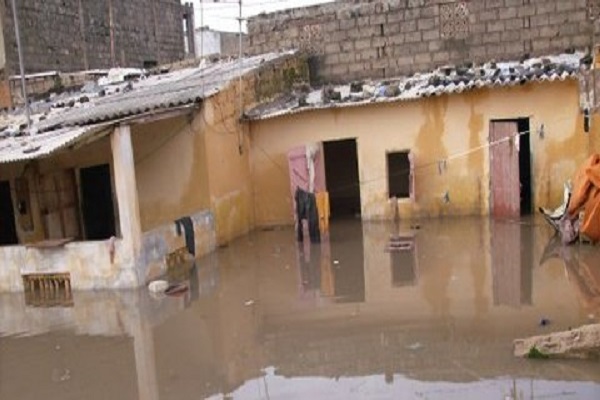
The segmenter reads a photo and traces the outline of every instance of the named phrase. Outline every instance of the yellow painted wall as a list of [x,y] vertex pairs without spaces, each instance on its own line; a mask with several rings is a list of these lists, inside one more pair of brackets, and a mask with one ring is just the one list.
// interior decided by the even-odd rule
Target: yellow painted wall
[[[236,237],[246,233],[253,227],[253,209],[252,186],[250,170],[247,125],[239,123],[239,100],[237,96],[237,85],[232,85],[218,95],[208,100],[196,121],[200,129],[205,135],[207,154],[207,168],[209,180],[210,204],[214,214],[217,234],[217,242],[221,244],[225,243]],[[251,87],[247,87],[246,91],[251,93]]]
[[182,116],[153,123],[132,126],[132,135],[142,230],[145,232],[164,224],[171,223],[175,220],[198,212],[209,207],[208,198],[208,180],[206,168],[205,141],[203,134],[188,116]]
[[[392,209],[388,200],[386,152],[409,149],[414,152],[416,171],[416,201],[400,200],[401,217],[432,217],[444,215],[487,214],[489,210],[489,149],[463,154],[471,149],[486,145],[489,139],[489,124],[491,120],[529,117],[532,133],[530,137],[532,160],[532,189],[535,206],[553,207],[561,203],[563,183],[573,175],[578,167],[593,149],[598,149],[599,121],[595,120],[591,134],[583,133],[583,118],[579,111],[578,85],[575,81],[535,84],[509,88],[479,90],[462,94],[422,99],[415,101],[306,112],[252,123],[250,128],[252,177],[254,184],[255,217],[257,225],[289,224],[293,221],[286,151],[294,147],[312,142],[356,138],[361,189],[362,214],[364,219],[386,219],[392,217]],[[446,171],[439,175],[437,161],[448,158]],[[536,133],[543,123],[545,134],[543,139]],[[444,203],[443,194],[449,192],[450,203]]]

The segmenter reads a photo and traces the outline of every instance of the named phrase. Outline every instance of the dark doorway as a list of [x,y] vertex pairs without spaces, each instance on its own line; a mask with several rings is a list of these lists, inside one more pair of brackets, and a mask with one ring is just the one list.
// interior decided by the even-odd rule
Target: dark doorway
[[325,161],[325,168],[326,186],[329,193],[331,216],[333,218],[360,216],[361,209],[359,176],[358,173],[358,165],[356,139],[348,139],[339,141],[323,142]]
[[520,193],[520,211],[521,215],[530,215],[532,211],[531,172],[530,131],[529,118],[517,119],[519,138],[519,171]]
[[8,181],[1,181],[0,184],[0,245],[11,245],[18,244],[18,239],[16,231],[14,210],[11,196],[10,185]]
[[82,198],[82,208],[85,236],[86,240],[100,240],[109,238],[115,235],[115,225],[111,183],[110,172],[109,164],[107,164],[80,169],[81,194]]

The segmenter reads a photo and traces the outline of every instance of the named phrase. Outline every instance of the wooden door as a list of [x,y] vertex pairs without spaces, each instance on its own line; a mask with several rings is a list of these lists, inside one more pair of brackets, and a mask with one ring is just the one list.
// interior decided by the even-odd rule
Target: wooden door
[[518,125],[516,121],[511,121],[503,122],[491,122],[490,127],[490,139],[491,143],[490,156],[491,203],[492,215],[499,218],[516,218],[520,217],[520,192],[519,159],[518,145],[519,141],[518,130]]
[[46,239],[51,239],[72,238],[76,239],[80,238],[78,206],[77,187],[73,169],[69,169],[54,173],[40,176],[38,185],[39,191],[39,201]]

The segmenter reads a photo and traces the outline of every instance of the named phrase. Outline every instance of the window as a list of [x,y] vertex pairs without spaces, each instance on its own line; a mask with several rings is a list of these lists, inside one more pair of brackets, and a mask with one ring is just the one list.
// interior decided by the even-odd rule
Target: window
[[449,3],[440,5],[440,33],[442,38],[449,39],[463,39],[467,37],[470,31],[469,22],[469,12],[468,3],[464,1],[459,1],[461,2]]
[[394,197],[399,198],[413,198],[414,193],[413,186],[413,173],[412,156],[409,151],[401,151],[387,153],[388,186],[388,193],[390,198]]

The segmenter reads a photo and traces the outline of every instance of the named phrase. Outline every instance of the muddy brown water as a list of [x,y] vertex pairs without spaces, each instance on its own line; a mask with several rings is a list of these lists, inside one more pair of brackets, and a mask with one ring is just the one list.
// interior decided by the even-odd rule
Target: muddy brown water
[[[73,293],[72,303],[62,306],[27,303],[24,294],[0,295],[0,399],[464,399],[600,399],[600,361],[523,360],[512,357],[512,339],[564,329],[600,320],[600,248],[585,245],[563,248],[552,241],[550,230],[539,220],[504,221],[470,218],[421,221],[412,244],[401,246],[401,251],[386,251],[391,235],[411,233],[410,226],[352,221],[332,223],[330,237],[320,245],[297,244],[291,228],[255,232],[198,261],[194,270],[172,274],[178,279],[186,280],[192,290],[178,297],[151,297],[145,289],[134,291]],[[541,318],[551,323],[540,327]]]

